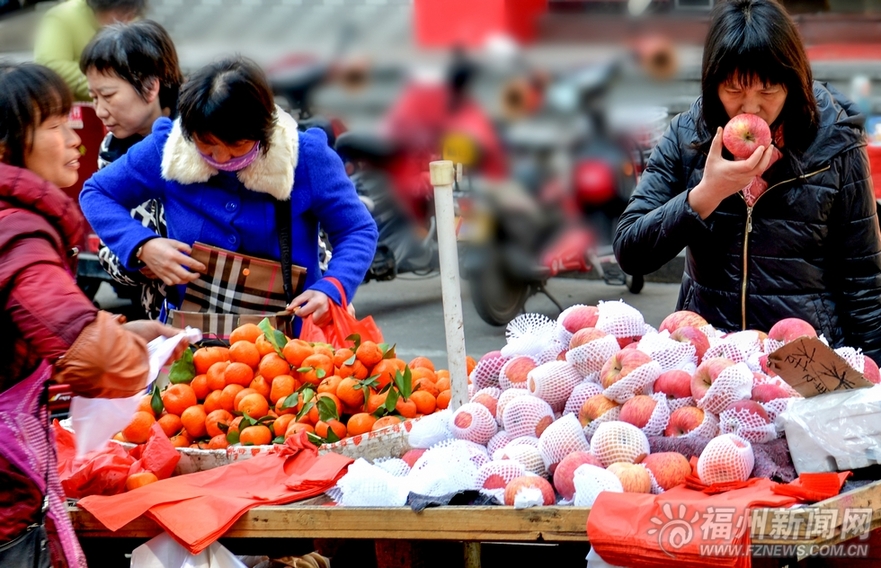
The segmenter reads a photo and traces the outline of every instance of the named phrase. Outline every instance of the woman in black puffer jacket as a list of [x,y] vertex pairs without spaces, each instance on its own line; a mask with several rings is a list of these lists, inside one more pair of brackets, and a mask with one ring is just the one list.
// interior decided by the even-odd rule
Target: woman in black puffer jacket
[[[814,82],[804,49],[792,20],[775,0],[733,0],[716,6],[703,54],[702,95],[688,111],[674,118],[654,152],[618,226],[614,246],[622,270],[632,274],[652,273],[686,247],[687,259],[677,308],[695,311],[722,330],[758,329],[767,331],[779,319],[797,316],[809,322],[835,346],[848,345],[861,348],[877,362],[881,362],[881,241],[866,150],[864,122],[855,105],[830,86]],[[773,145],[757,149],[750,159],[734,162],[721,143],[721,129],[731,117],[744,113],[758,114],[771,126]],[[746,200],[743,190],[759,174],[768,188],[754,200]]]

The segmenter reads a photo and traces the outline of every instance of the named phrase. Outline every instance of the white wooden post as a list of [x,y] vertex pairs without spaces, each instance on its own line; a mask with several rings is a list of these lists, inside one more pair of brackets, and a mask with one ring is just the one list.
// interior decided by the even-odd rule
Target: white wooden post
[[450,408],[454,410],[468,401],[468,382],[463,318],[462,311],[453,197],[454,167],[452,161],[435,161],[430,163],[430,176],[434,191],[441,281],[446,344],[451,384],[451,395]]

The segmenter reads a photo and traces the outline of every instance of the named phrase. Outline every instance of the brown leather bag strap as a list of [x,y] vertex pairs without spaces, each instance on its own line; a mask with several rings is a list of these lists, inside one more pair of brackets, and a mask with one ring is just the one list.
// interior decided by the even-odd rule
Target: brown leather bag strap
[[275,213],[278,236],[280,251],[280,258],[283,280],[283,287],[287,302],[292,302],[295,296],[294,288],[292,282],[292,229],[291,208],[290,201],[275,200]]

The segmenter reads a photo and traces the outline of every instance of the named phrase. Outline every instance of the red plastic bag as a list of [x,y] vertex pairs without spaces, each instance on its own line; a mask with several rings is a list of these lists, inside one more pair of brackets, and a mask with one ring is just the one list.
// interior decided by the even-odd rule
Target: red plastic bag
[[382,333],[372,317],[368,316],[359,321],[347,311],[347,302],[345,292],[340,282],[332,277],[325,278],[337,287],[341,296],[341,306],[331,300],[329,303],[330,323],[324,326],[317,326],[313,321],[311,315],[304,318],[299,338],[305,341],[327,343],[338,349],[351,346],[352,342],[345,339],[353,334],[359,334],[361,341],[369,340],[378,343],[383,343]]

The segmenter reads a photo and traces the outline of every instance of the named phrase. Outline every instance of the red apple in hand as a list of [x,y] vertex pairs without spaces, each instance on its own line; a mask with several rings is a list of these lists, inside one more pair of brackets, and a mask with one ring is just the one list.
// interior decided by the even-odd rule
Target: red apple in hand
[[625,402],[621,409],[619,420],[632,424],[642,429],[647,424],[656,406],[656,402],[651,396],[645,395],[637,395]]
[[723,144],[736,159],[748,159],[759,146],[766,148],[771,144],[771,133],[768,124],[758,115],[745,113],[736,116],[729,120],[723,131]]
[[639,367],[652,361],[651,357],[647,354],[636,349],[624,349],[611,357],[604,365],[600,373],[600,378],[603,388],[607,388],[628,376],[632,372]]
[[587,399],[582,406],[579,412],[579,422],[584,426],[589,425],[592,421],[597,419],[608,411],[617,406],[619,406],[617,402],[613,401],[601,394],[597,394]]
[[697,362],[701,362],[705,353],[710,347],[710,343],[705,333],[704,333],[697,328],[692,326],[684,326],[677,329],[671,333],[670,337],[674,340],[685,343],[690,343],[695,347]]
[[671,333],[682,327],[687,327],[687,326],[699,328],[709,324],[702,316],[694,312],[686,310],[682,310],[670,314],[660,323],[659,331],[667,331]]
[[572,308],[562,322],[562,326],[571,333],[575,333],[579,330],[586,328],[594,327],[598,319],[598,308],[595,306],[579,306]]
[[692,379],[691,385],[692,395],[695,401],[700,401],[706,394],[712,384],[723,370],[735,364],[729,359],[721,357],[706,359],[699,365]]
[[692,375],[682,370],[674,369],[662,373],[655,382],[653,386],[654,392],[664,393],[668,399],[677,399],[686,398],[692,396],[691,387]]
[[781,342],[786,343],[790,342],[804,336],[811,337],[817,337],[816,331],[811,324],[798,318],[786,318],[777,322],[768,332],[768,338]]
[[672,412],[667,427],[664,432],[664,436],[671,437],[678,437],[689,433],[701,425],[704,419],[704,410],[693,406],[687,406],[678,409]]

